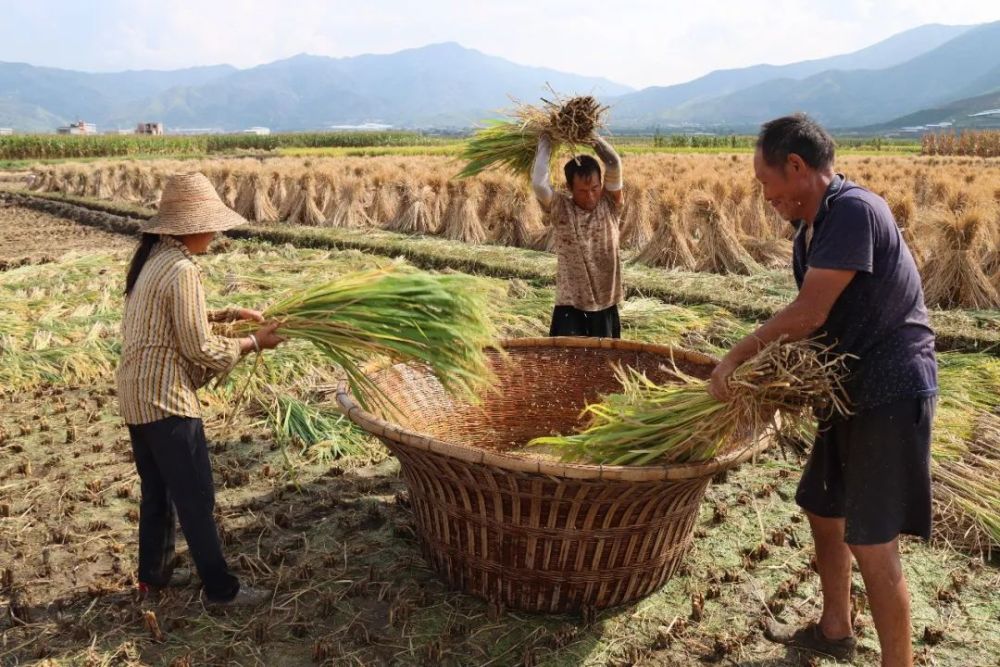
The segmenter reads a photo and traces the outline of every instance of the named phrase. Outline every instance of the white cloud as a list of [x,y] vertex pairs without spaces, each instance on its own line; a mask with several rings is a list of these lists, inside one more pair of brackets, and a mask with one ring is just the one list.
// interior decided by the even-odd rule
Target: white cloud
[[674,83],[694,78],[714,69],[768,62],[777,64],[832,55],[861,48],[897,32],[929,22],[976,23],[1000,19],[994,2],[967,0],[843,0],[837,3],[819,3],[803,0],[774,0],[767,4],[729,0],[549,0],[507,0],[503,2],[478,3],[438,0],[410,3],[400,0],[339,1],[305,0],[179,0],[163,1],[111,0],[75,4],[43,0],[0,0],[0,15],[9,18],[0,25],[0,60],[20,60],[36,64],[101,71],[147,68],[161,69],[221,63],[247,67],[305,52],[338,57],[367,53],[386,53],[434,42],[454,41],[516,62],[605,77],[638,87]]

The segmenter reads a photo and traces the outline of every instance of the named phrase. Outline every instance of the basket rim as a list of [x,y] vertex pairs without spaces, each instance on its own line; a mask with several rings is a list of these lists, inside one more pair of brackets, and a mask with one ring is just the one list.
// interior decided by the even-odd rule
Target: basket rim
[[[492,451],[439,439],[422,433],[404,428],[378,417],[362,408],[352,394],[346,380],[338,383],[335,396],[338,407],[353,422],[371,434],[417,450],[439,454],[466,462],[479,464],[511,472],[534,473],[560,478],[583,480],[631,481],[635,482],[681,480],[703,478],[733,467],[753,458],[772,444],[770,438],[762,437],[743,448],[703,462],[637,466],[569,463],[548,461]],[[534,348],[559,348],[612,349],[655,353],[699,363],[718,364],[718,359],[710,355],[678,347],[620,339],[571,337],[508,338],[500,342],[501,349]],[[367,372],[384,369],[396,364],[389,362],[369,368]]]

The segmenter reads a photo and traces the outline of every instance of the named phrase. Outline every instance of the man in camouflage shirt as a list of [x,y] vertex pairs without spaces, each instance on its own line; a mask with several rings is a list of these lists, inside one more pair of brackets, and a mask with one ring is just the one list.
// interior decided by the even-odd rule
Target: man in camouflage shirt
[[597,136],[593,144],[594,149],[605,165],[605,177],[602,182],[601,165],[590,155],[578,155],[565,164],[564,171],[568,191],[555,192],[550,185],[549,167],[551,146],[549,138],[545,134],[540,138],[532,175],[533,189],[552,226],[557,262],[556,299],[549,336],[583,336],[620,338],[620,324],[618,306],[623,297],[619,234],[622,200],[622,177],[620,157],[607,141]]

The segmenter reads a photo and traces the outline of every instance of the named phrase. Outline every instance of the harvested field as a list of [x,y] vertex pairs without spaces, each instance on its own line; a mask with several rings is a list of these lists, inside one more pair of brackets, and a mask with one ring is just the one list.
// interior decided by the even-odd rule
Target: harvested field
[[[352,230],[329,227],[317,228],[279,224],[263,224],[230,230],[231,237],[311,248],[352,249],[383,256],[402,256],[421,268],[437,270],[450,269],[505,278],[515,278],[539,284],[555,284],[555,259],[550,253],[495,245],[475,245],[433,237],[404,235],[376,229]],[[772,267],[750,276],[711,274],[673,268],[668,270],[629,261],[624,268],[625,288],[629,296],[651,296],[670,303],[685,304],[714,304],[741,316],[753,319],[768,317],[792,298],[795,290],[789,270]],[[34,194],[12,193],[7,195],[22,205],[33,207],[103,229],[134,234],[140,221],[154,214],[152,209],[61,194]],[[931,321],[937,332],[939,349],[955,349],[1000,354],[1000,310],[938,309],[931,308]]]
[[67,252],[98,249],[126,251],[134,246],[131,239],[85,226],[32,209],[19,207],[0,200],[0,269],[52,261]]
[[[466,180],[466,192],[447,185],[463,165],[454,159],[426,155],[357,158],[112,161],[37,166],[33,171],[31,191],[88,197],[132,205],[155,206],[164,177],[173,172],[199,170],[211,179],[222,198],[257,222],[394,231],[417,235],[440,235],[469,243],[546,249],[545,220],[522,179],[501,171],[486,171]],[[719,274],[753,275],[789,265],[792,229],[762,199],[748,155],[645,155],[623,157],[626,217],[622,245],[627,257],[643,265],[688,268]],[[837,161],[837,168],[849,178],[885,198],[912,250],[927,286],[928,304],[944,308],[1000,308],[1000,269],[995,250],[1000,233],[1000,202],[995,185],[1000,177],[1000,163],[995,158],[947,157],[864,157],[848,155]],[[479,207],[456,226],[454,213],[464,208],[456,196]],[[958,271],[940,270],[942,264],[983,267]],[[443,218],[452,210],[450,225]],[[974,213],[976,224],[966,222]]]
[[[219,665],[660,665],[733,664],[778,667],[803,664],[802,657],[763,640],[758,623],[770,615],[789,621],[813,618],[818,610],[818,579],[810,567],[809,533],[792,501],[800,463],[794,453],[776,451],[712,484],[697,522],[695,544],[682,571],[657,593],[637,604],[581,617],[535,616],[510,612],[445,588],[423,563],[399,466],[381,446],[338,421],[330,439],[362,443],[361,453],[337,458],[283,435],[268,418],[266,399],[229,408],[249,369],[243,366],[225,386],[205,394],[207,429],[212,448],[220,525],[229,561],[245,580],[274,592],[272,603],[254,611],[206,612],[193,585],[173,590],[156,602],[133,599],[139,489],[125,431],[119,421],[111,376],[123,269],[133,240],[44,215],[40,220],[93,233],[58,262],[0,272],[0,316],[6,335],[0,348],[4,407],[0,427],[0,663]],[[971,665],[1000,653],[1000,571],[995,561],[939,543],[906,542],[904,561],[914,603],[914,638],[922,664]],[[210,305],[264,305],[278,290],[391,261],[372,251],[313,249],[228,238],[214,253],[201,259]],[[719,353],[753,323],[719,306],[669,304],[657,299],[630,298],[621,311],[627,336]],[[336,374],[307,348],[289,345],[269,358],[266,381],[317,410],[332,414],[327,391]],[[539,335],[547,327],[553,292],[546,283],[503,276],[507,297],[495,310],[507,335]],[[947,435],[960,441],[973,436],[969,394],[942,387],[950,396]],[[876,665],[877,641],[856,574],[856,619],[863,647],[857,664]],[[15,228],[29,211],[0,207],[0,229]],[[966,367],[987,368],[985,356],[957,355]]]

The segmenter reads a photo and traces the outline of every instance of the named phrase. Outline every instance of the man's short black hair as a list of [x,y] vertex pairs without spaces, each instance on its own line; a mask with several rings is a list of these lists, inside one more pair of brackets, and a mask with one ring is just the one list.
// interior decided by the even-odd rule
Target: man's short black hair
[[789,155],[794,153],[801,157],[804,162],[814,169],[824,169],[833,165],[835,153],[835,141],[823,127],[803,113],[795,114],[775,119],[763,124],[757,140],[756,146],[760,151],[765,162],[772,167],[783,167],[786,163]]
[[596,159],[589,155],[579,155],[567,162],[564,167],[564,172],[567,184],[572,189],[574,177],[580,176],[585,179],[595,173],[600,180],[601,174],[601,169],[600,165]]

